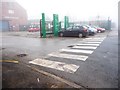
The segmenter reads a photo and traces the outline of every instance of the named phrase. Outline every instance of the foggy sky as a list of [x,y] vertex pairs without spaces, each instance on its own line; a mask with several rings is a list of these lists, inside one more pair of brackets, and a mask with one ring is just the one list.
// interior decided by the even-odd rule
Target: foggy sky
[[89,20],[93,20],[97,19],[97,16],[100,16],[100,19],[107,19],[109,16],[111,20],[117,23],[118,21],[118,1],[120,0],[16,0],[17,2],[27,10],[28,15],[28,19],[39,19],[41,18],[41,14],[43,11],[46,15],[47,19],[52,19],[54,13],[57,14],[59,14],[59,19],[62,20],[63,20],[63,19],[65,15],[69,16],[70,20],[77,21]]

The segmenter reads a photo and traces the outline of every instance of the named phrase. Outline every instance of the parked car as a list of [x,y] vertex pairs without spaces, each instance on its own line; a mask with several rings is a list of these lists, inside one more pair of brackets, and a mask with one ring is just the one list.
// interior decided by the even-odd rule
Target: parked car
[[28,31],[31,32],[36,32],[40,30],[40,28],[29,28]]
[[100,33],[105,32],[105,28],[103,28],[96,26],[92,26],[95,28],[96,28],[98,33]]
[[95,35],[97,33],[97,29],[92,27],[88,25],[84,25],[88,28],[89,32],[89,35]]
[[72,36],[83,37],[87,37],[89,33],[88,28],[85,26],[72,26],[66,29],[67,30],[62,30],[58,32],[58,34],[60,37],[67,36]]
[[40,30],[40,28],[39,24],[31,24],[28,29],[29,32],[36,32]]

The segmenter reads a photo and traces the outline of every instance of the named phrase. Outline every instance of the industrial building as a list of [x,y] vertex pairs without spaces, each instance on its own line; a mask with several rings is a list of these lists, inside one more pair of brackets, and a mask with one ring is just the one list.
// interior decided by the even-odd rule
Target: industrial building
[[4,1],[0,2],[0,8],[2,9],[0,13],[0,31],[19,31],[21,26],[23,26],[27,25],[27,13],[25,9],[14,0],[11,1],[13,2],[6,2]]

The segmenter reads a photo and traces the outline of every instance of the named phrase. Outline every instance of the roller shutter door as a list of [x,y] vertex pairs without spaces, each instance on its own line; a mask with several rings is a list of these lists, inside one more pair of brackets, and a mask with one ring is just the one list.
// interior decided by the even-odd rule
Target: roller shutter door
[[9,31],[9,22],[7,21],[0,21],[0,31]]

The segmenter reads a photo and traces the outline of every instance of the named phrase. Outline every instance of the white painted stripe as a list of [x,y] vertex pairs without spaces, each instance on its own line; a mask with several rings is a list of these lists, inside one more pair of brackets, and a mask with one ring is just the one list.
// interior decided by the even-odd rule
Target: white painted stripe
[[84,38],[87,39],[101,39],[102,40],[106,38],[104,37],[105,38],[101,37],[103,38]]
[[84,43],[80,43],[82,44],[77,44],[75,45],[82,46],[99,46],[99,44],[93,44],[85,43],[87,44]]
[[98,42],[102,42],[104,40],[97,39],[99,40],[93,39],[88,39],[90,40],[86,39],[82,40],[85,41],[91,41]]
[[95,38],[87,39],[85,37],[85,40],[105,40],[103,39],[93,39]]
[[79,67],[79,66],[72,64],[68,64],[60,62],[53,61],[42,59],[36,59],[34,60],[29,62],[29,63],[42,66],[45,67],[54,69],[67,72],[72,73],[76,72],[76,71]]
[[61,49],[58,51],[63,52],[68,52],[79,53],[92,54],[94,52],[91,50],[81,50],[69,49]]
[[48,56],[57,57],[70,59],[80,60],[85,61],[88,57],[89,56],[80,55],[76,55],[66,54],[56,53],[47,54],[50,55]]
[[85,38],[85,40],[104,40],[106,38]]
[[91,42],[85,42],[83,43],[95,44],[100,44],[102,42],[93,42],[89,41]]
[[85,46],[74,46],[71,48],[76,49],[96,49],[97,47]]

